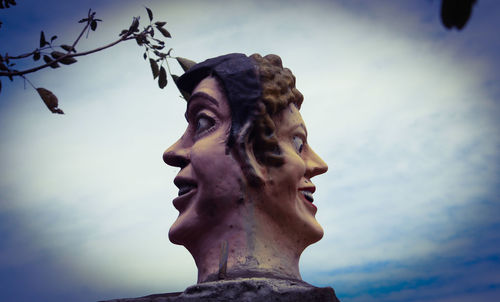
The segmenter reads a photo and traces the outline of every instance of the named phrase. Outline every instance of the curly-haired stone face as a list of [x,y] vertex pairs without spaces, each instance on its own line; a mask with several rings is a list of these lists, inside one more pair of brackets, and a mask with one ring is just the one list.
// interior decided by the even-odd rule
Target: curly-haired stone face
[[295,78],[289,70],[282,67],[280,58],[275,55],[247,57],[241,54],[230,54],[205,61],[192,67],[179,80],[179,87],[190,94],[185,115],[188,123],[186,131],[178,141],[166,150],[163,157],[166,164],[181,168],[174,182],[180,191],[172,203],[180,213],[169,232],[170,241],[184,245],[194,257],[198,270],[198,283],[225,278],[250,277],[261,276],[292,279],[301,279],[298,267],[300,254],[309,245],[321,239],[323,230],[315,218],[316,210],[313,194],[316,188],[310,179],[327,171],[327,166],[308,144],[306,127],[299,111],[303,98],[295,86]]

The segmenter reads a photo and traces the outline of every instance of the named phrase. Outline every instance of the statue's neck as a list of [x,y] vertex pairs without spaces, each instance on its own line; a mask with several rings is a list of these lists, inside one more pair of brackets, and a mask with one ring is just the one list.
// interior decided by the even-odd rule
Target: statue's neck
[[245,215],[245,217],[237,216],[219,225],[194,245],[186,246],[194,258],[198,269],[198,283],[223,279],[231,279],[243,277],[265,277],[301,280],[299,269],[299,258],[303,249],[292,245],[289,239],[282,234],[273,224],[258,217]]

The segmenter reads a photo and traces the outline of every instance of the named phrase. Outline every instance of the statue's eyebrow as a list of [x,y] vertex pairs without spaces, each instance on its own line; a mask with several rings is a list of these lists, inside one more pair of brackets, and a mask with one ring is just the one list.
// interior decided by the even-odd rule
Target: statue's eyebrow
[[217,107],[219,107],[219,103],[218,102],[215,98],[204,92],[199,91],[191,95],[187,102],[187,106],[186,111],[184,115],[186,120],[188,120],[189,107],[193,100],[201,98],[204,99],[208,100],[209,102],[214,104]]
[[209,101],[218,107],[219,107],[219,104],[217,100],[213,97],[205,92],[200,91],[198,92],[197,92],[192,95],[191,96],[188,101],[188,108],[190,103],[193,99],[199,98],[203,98]]

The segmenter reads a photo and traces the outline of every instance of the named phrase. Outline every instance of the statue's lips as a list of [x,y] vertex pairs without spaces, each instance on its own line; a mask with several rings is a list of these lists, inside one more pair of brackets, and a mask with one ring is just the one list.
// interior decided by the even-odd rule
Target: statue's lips
[[315,188],[314,186],[310,186],[310,187],[299,188],[298,190],[300,195],[302,196],[302,200],[304,200],[306,204],[307,204],[311,207],[314,208],[315,212],[317,211],[317,207],[313,204],[314,199],[313,196],[314,191],[315,193]]
[[180,212],[182,213],[188,206],[192,197],[196,194],[197,190],[196,187],[192,188],[192,189],[181,195],[180,195],[173,200],[173,204],[176,209]]
[[178,195],[179,196],[186,194],[190,191],[194,189],[195,188],[197,187],[193,185],[184,185],[186,186],[182,186],[179,188]]
[[179,189],[178,193],[178,197],[173,200],[174,207],[178,210],[180,211],[184,209],[187,205],[188,201],[191,197],[196,191],[197,186],[195,182],[193,180],[186,178],[181,177],[177,177],[174,179],[174,183]]

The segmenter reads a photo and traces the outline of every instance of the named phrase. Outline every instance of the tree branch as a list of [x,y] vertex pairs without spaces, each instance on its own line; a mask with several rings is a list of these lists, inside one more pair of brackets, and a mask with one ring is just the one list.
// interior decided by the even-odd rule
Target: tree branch
[[[66,58],[71,57],[75,57],[82,56],[90,54],[106,49],[124,41],[133,39],[135,37],[123,37],[107,45],[91,50],[85,52],[81,52],[72,54],[69,52],[65,55],[53,60],[49,63],[44,64],[33,68],[21,71],[0,72],[0,76],[19,76],[35,72],[42,69],[46,68]],[[73,43],[72,47],[76,46],[77,43]],[[81,35],[80,36],[75,42],[77,42]]]

